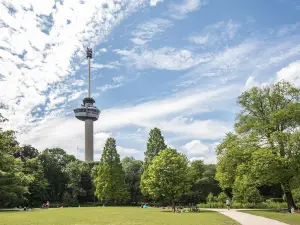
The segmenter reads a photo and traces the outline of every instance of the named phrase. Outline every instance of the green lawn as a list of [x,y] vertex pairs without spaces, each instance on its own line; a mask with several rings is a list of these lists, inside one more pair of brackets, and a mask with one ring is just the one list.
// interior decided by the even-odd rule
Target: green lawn
[[73,208],[51,209],[44,210],[38,209],[33,211],[17,212],[0,212],[0,224],[3,225],[99,225],[167,225],[224,225],[237,225],[238,223],[222,215],[215,212],[186,213],[181,213],[161,212],[160,209],[146,209],[123,207],[90,207],[86,208],[80,207],[82,208]]
[[295,214],[285,213],[270,211],[256,210],[252,210],[254,211],[240,211],[242,212],[249,213],[255,215],[261,216],[272,219],[287,223],[287,224],[294,225],[300,225],[300,214]]

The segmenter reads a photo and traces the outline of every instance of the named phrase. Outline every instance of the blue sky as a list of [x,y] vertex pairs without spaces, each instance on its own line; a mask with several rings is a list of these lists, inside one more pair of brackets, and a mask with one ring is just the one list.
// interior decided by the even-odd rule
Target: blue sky
[[167,144],[186,154],[191,160],[202,159],[206,163],[216,163],[214,148],[232,128],[238,108],[235,98],[242,92],[254,86],[264,86],[284,79],[300,87],[300,3],[295,0],[253,0],[249,1],[231,0],[224,1],[218,0],[106,0],[66,0],[58,1],[18,0],[10,1],[0,0],[0,99],[8,105],[8,109],[1,111],[10,119],[3,128],[18,130],[18,140],[23,144],[31,144],[41,150],[47,147],[62,147],[69,153],[83,159],[84,141],[84,124],[74,118],[72,109],[80,105],[87,94],[87,64],[84,51],[87,46],[92,47],[94,52],[92,63],[92,96],[101,112],[99,120],[94,124],[95,136],[95,160],[99,160],[106,139],[110,136],[116,138],[119,152],[122,157],[129,156],[142,159],[150,129],[156,126],[161,129]]

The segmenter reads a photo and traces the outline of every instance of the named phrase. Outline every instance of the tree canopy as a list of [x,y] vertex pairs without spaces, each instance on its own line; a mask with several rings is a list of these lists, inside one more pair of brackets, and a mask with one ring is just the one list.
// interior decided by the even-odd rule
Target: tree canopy
[[111,138],[108,138],[105,145],[101,158],[100,163],[98,166],[96,175],[94,180],[96,187],[95,195],[105,204],[109,202],[118,203],[128,199],[129,197],[128,187],[125,183],[125,174],[122,168],[122,165],[120,161],[120,157],[117,152],[115,139]]
[[175,211],[175,201],[179,199],[189,188],[189,178],[188,161],[185,155],[178,153],[175,149],[167,148],[164,150],[159,152],[157,156],[153,160],[148,169],[148,175],[143,184],[142,189],[144,191],[154,198],[156,199],[159,198],[169,201],[172,205]]
[[272,185],[281,184],[282,189],[285,194],[289,208],[293,207],[296,208],[292,195],[291,190],[296,187],[299,181],[299,159],[300,151],[298,147],[300,143],[299,132],[300,119],[299,115],[300,111],[300,90],[285,82],[279,82],[279,83],[260,88],[255,87],[241,94],[237,101],[242,111],[238,114],[235,126],[235,133],[229,133],[223,141],[218,147],[217,152],[218,157],[217,174],[216,176],[223,188],[232,187],[235,194],[248,188],[248,192],[252,192],[253,196],[257,196],[257,192],[256,188],[263,185]]

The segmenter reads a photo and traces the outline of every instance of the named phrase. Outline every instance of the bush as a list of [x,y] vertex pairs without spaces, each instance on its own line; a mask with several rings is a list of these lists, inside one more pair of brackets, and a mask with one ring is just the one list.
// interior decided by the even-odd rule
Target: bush
[[292,192],[294,200],[296,204],[300,204],[300,188],[296,188],[298,189],[293,189]]
[[229,197],[223,192],[222,192],[218,195],[217,200],[219,203],[225,203],[227,198]]
[[214,197],[213,193],[210,192],[207,197],[206,199],[207,203],[215,202],[214,201]]
[[285,201],[284,200],[283,198],[268,198],[270,199],[266,199],[267,204],[269,202],[277,202],[281,203]]
[[[269,201],[270,202],[254,203],[248,203],[232,202],[231,207],[231,208],[238,209],[273,209],[277,210],[284,209],[287,207],[286,203],[273,202]],[[225,203],[215,202],[211,202],[213,203],[202,204],[198,204],[199,208],[226,208],[226,204]]]

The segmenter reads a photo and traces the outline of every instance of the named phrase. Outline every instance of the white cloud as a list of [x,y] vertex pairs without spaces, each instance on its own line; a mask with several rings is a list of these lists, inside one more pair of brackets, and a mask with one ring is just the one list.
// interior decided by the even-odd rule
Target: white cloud
[[204,36],[200,35],[193,35],[195,36],[191,36],[188,38],[190,42],[198,44],[203,45],[207,43],[209,39],[209,36],[208,35]]
[[170,16],[175,19],[181,19],[185,18],[188,13],[193,12],[198,10],[207,3],[207,1],[201,0],[183,0],[182,3],[177,3],[179,4],[174,3],[170,3],[169,6]]
[[192,141],[187,143],[181,147],[181,148],[185,151],[190,155],[200,155],[207,154],[209,151],[209,147],[207,145],[203,144],[202,144],[200,140],[194,140]]
[[100,49],[95,52],[95,56],[98,56],[102,54],[102,53],[106,53],[108,50],[106,48],[102,48]]
[[296,86],[296,87],[300,88],[300,60],[289,64],[288,66],[280,70],[277,74],[276,81],[284,80],[289,82]]
[[300,22],[295,22],[297,23],[285,25],[280,28],[277,32],[278,37],[279,36],[283,36],[289,34],[294,31],[298,29],[299,27],[300,29]]
[[208,157],[203,156],[199,157],[194,157],[190,158],[190,162],[197,160],[201,160],[206,164],[215,164],[217,163],[217,159],[215,155],[212,155]]
[[218,143],[208,144],[204,144],[199,140],[193,140],[189,142],[182,146],[181,145],[180,151],[183,151],[190,159],[190,161],[198,160],[202,160],[205,164],[215,164],[217,160],[216,158],[215,147],[216,147]]
[[167,47],[164,47],[159,49],[153,50],[149,50],[145,49],[141,50],[137,49],[129,50],[116,50],[117,54],[121,55],[122,59],[130,66],[134,66],[139,69],[145,69],[152,68],[168,70],[181,70],[188,69],[196,65],[209,61],[210,59],[208,55],[198,55],[188,50],[185,50]]
[[250,76],[247,80],[245,84],[245,90],[248,90],[254,87],[259,87],[259,83],[255,81],[255,77],[254,76]]
[[108,90],[117,88],[123,86],[126,81],[124,76],[117,76],[112,78],[113,82],[112,84],[106,84],[102,86],[96,88],[96,89],[102,91],[100,92],[104,92]]
[[137,149],[131,148],[127,148],[119,146],[117,146],[117,150],[121,157],[122,158],[126,157],[127,156],[131,156],[135,158],[136,159],[141,159],[139,160],[143,159],[144,154],[143,151],[138,151]]
[[163,0],[150,0],[150,6],[156,6],[159,2],[163,2]]
[[112,62],[105,64],[93,63],[91,64],[91,68],[94,69],[104,69],[102,68],[109,69],[114,69],[118,68],[119,64],[118,62]]
[[168,28],[173,25],[171,21],[166,19],[156,18],[155,19],[151,19],[151,20],[146,22],[146,23],[139,24],[136,30],[132,32],[133,37],[131,40],[134,44],[139,45],[143,45],[150,41],[157,35],[163,32]]
[[235,37],[237,32],[240,27],[240,25],[236,23],[235,23],[231,20],[227,21],[229,22],[223,21],[210,25],[206,26],[199,34],[196,34],[189,36],[188,40],[193,43],[201,45],[217,46],[226,42],[233,39]]
[[210,104],[218,105],[220,102],[224,102],[224,97],[228,95],[233,96],[239,92],[235,86],[230,86],[222,88],[207,90],[203,90],[200,92],[192,92],[182,93],[178,95],[174,95],[166,99],[143,103],[135,106],[120,108],[114,108],[107,110],[103,110],[98,122],[95,125],[99,131],[104,131],[119,128],[130,125],[135,125],[148,128],[152,128],[156,126],[160,127],[164,131],[179,134],[183,136],[195,137],[203,139],[218,139],[231,129],[231,125],[220,121],[204,120],[199,120],[191,121],[184,117],[176,116],[177,114],[184,115],[191,113],[191,112],[196,113],[206,112],[211,110]]

